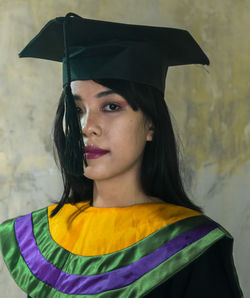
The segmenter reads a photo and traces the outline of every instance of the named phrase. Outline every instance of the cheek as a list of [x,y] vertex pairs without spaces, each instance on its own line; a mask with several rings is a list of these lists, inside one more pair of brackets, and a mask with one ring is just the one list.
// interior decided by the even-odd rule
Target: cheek
[[145,133],[143,125],[139,122],[132,120],[120,124],[114,125],[107,131],[108,137],[109,142],[111,147],[109,148],[121,156],[127,157],[131,155],[139,155],[144,148],[146,141],[145,137]]

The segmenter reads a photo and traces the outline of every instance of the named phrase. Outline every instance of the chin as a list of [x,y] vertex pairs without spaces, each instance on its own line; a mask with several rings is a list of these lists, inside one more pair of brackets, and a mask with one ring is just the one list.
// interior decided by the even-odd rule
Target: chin
[[103,162],[98,163],[94,161],[92,163],[92,160],[87,160],[88,164],[88,168],[84,166],[84,176],[90,179],[98,181],[99,180],[107,180],[116,177],[121,176],[132,170],[136,165],[136,161],[127,159],[124,159],[121,163],[121,161],[114,160],[111,162]]
[[86,168],[85,166],[84,169],[84,176],[88,178],[88,179],[97,180],[104,180],[109,178],[113,175],[110,175],[108,172],[107,174],[107,169],[101,168],[103,169],[97,169],[97,166],[93,167],[90,165]]

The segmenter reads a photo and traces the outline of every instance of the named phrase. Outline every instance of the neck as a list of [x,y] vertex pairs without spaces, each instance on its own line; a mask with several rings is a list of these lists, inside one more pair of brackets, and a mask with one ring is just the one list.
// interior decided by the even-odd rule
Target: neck
[[135,204],[146,203],[152,202],[151,197],[147,196],[143,191],[139,182],[139,175],[130,175],[132,174],[127,172],[120,175],[111,178],[106,180],[94,181],[93,190],[93,206],[102,208],[109,207],[123,207],[130,206]]

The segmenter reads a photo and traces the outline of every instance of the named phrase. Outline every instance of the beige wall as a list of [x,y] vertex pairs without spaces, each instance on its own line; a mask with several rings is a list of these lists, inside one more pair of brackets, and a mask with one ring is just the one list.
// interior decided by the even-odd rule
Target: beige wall
[[[204,207],[206,213],[226,228],[234,237],[234,257],[241,284],[246,297],[250,297],[249,275],[250,269],[249,255],[250,245],[250,202],[249,198],[250,158],[249,142],[250,138],[249,106],[250,50],[250,1],[244,0],[178,0],[98,0],[82,0],[76,1],[60,0],[29,0],[0,0],[0,179],[0,221],[38,209],[59,198],[62,188],[60,175],[54,163],[52,154],[51,131],[57,101],[61,91],[61,69],[60,64],[34,59],[19,59],[17,54],[48,20],[57,16],[64,16],[69,10],[88,18],[142,24],[185,28],[190,31],[210,58],[211,67],[195,66],[177,67],[169,70],[167,82],[166,99],[173,116],[174,125],[182,138],[184,160],[187,167],[185,183],[187,190],[194,201]],[[9,276],[0,259],[0,281],[1,297],[24,297]]]

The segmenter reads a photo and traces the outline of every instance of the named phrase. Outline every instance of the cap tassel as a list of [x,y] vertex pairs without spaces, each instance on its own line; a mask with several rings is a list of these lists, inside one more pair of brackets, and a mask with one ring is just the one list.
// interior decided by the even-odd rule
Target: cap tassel
[[65,93],[65,107],[66,105],[65,114],[65,149],[64,153],[65,163],[66,168],[69,173],[76,176],[82,176],[84,172],[83,165],[83,161],[86,167],[88,166],[86,158],[85,149],[81,129],[79,118],[77,113],[74,99],[71,88],[70,60],[69,57],[67,34],[68,24],[69,18],[75,14],[69,13],[65,16],[64,25],[64,43],[65,53],[67,64],[67,77],[68,81],[64,89]]

